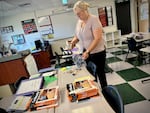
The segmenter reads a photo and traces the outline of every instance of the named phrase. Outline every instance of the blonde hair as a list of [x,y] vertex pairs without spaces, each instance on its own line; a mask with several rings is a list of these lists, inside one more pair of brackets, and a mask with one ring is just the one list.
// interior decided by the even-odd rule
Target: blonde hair
[[77,1],[74,5],[73,9],[74,11],[77,7],[78,8],[82,10],[86,10],[87,11],[89,7],[89,4],[87,2],[83,1]]

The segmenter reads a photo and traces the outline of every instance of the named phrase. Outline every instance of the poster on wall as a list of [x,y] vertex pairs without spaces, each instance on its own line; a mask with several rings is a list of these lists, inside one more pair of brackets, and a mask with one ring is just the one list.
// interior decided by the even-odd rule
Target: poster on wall
[[108,6],[99,8],[98,9],[99,20],[101,21],[103,27],[113,25],[113,21],[112,8],[111,6]]
[[25,43],[25,39],[23,34],[19,34],[11,36],[14,44],[16,45],[19,44],[24,44]]
[[34,19],[31,19],[22,21],[21,20],[23,28],[25,34],[30,34],[36,32],[38,32],[35,22],[35,20]]
[[8,26],[4,27],[0,27],[0,33],[3,34],[14,32],[13,26]]
[[141,16],[140,14],[140,20],[147,20],[149,15],[148,4],[149,3],[144,3],[140,5],[140,12]]
[[49,16],[44,16],[38,17],[38,22],[39,30],[41,34],[43,37],[44,38],[53,38],[54,31],[53,28],[50,16],[48,15]]
[[103,27],[107,26],[108,22],[107,24],[107,16],[106,12],[105,7],[101,8],[98,8],[98,10],[99,18],[101,22]]
[[108,26],[113,25],[112,10],[112,7],[110,6],[108,6],[106,7],[107,15]]

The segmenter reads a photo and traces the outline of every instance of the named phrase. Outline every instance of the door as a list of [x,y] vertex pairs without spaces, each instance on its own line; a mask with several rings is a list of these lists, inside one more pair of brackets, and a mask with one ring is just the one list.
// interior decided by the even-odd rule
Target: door
[[117,2],[115,3],[116,7],[117,24],[118,28],[120,31],[121,29],[121,35],[127,34],[131,33],[131,22],[130,7],[130,1],[126,1],[122,2]]

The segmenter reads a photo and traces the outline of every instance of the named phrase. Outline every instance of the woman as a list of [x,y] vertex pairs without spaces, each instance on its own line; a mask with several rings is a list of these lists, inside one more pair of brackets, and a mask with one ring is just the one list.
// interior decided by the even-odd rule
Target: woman
[[88,10],[89,4],[83,1],[77,1],[79,2],[75,3],[74,8],[73,7],[74,12],[77,16],[79,19],[77,23],[76,28],[75,35],[71,42],[73,48],[78,41],[80,45],[83,49],[83,53],[82,56],[86,61],[88,64],[88,61],[91,61],[95,63],[97,67],[97,72],[99,80],[100,80],[101,86],[103,88],[108,85],[107,84],[104,68],[105,68],[106,53],[105,48],[105,44],[103,34],[103,29],[98,17],[97,17],[94,15],[90,14]]

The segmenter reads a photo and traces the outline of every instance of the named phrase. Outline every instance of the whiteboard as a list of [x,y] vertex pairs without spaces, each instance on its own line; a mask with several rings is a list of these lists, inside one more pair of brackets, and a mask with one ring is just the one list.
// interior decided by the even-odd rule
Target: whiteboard
[[52,15],[51,18],[52,23],[54,31],[54,41],[56,38],[56,40],[60,39],[64,39],[65,38],[74,36],[76,23],[77,22],[77,18],[73,12],[73,11],[69,12],[68,12],[55,15]]

